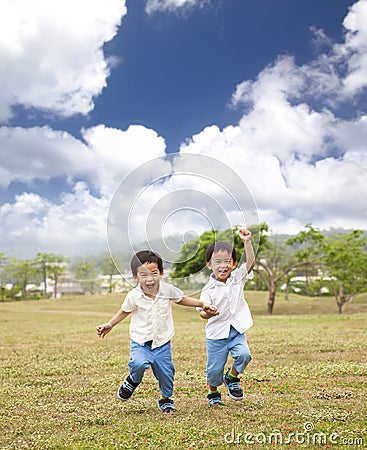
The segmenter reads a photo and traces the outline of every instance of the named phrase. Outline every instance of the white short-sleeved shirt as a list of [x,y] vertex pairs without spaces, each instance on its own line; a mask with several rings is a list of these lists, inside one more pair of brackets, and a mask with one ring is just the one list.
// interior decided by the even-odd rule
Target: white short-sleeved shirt
[[152,341],[152,349],[161,346],[168,342],[174,336],[174,330],[172,314],[172,309],[170,301],[179,302],[183,296],[183,292],[175,286],[161,281],[158,292],[155,299],[146,296],[139,285],[128,292],[121,307],[123,311],[132,313],[130,325],[130,338],[141,345],[148,341]]
[[239,333],[243,333],[253,325],[253,321],[251,313],[247,303],[244,297],[244,285],[247,280],[253,278],[253,272],[248,274],[245,263],[239,268],[234,270],[228,278],[225,283],[216,280],[212,274],[208,282],[204,287],[199,298],[203,301],[216,306],[219,312],[219,316],[214,316],[208,319],[206,326],[206,339],[224,339],[228,337],[231,324]]

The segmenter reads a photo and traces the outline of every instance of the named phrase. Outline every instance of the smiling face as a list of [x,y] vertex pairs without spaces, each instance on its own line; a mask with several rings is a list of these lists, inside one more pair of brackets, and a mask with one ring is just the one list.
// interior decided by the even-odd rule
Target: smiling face
[[233,261],[232,254],[225,251],[220,250],[220,251],[213,253],[211,258],[207,265],[208,268],[211,269],[214,275],[217,280],[225,283],[229,276],[236,266],[237,263]]
[[157,262],[150,262],[152,263],[147,262],[137,268],[137,275],[133,277],[139,282],[141,288],[145,295],[151,298],[154,298],[158,292],[159,289],[160,277],[164,273],[159,270]]

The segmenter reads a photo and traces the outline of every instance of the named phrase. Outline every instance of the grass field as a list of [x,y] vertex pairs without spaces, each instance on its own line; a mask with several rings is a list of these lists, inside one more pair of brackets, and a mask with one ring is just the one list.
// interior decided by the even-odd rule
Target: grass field
[[204,323],[191,308],[174,306],[175,336],[172,342],[176,369],[175,390],[176,414],[163,415],[156,406],[159,394],[156,380],[149,369],[142,383],[129,401],[122,403],[116,399],[116,390],[126,375],[129,352],[128,321],[120,323],[104,341],[97,338],[95,326],[109,319],[121,305],[122,297],[89,297],[9,303],[0,303],[2,333],[0,345],[1,366],[0,419],[0,449],[186,449],[349,448],[367,448],[367,357],[366,353],[367,296],[357,297],[353,303],[346,306],[344,314],[338,316],[335,301],[331,299],[310,299],[293,295],[287,302],[280,295],[276,301],[274,316],[266,316],[266,293],[247,292],[247,298],[254,315],[255,326],[247,333],[253,358],[242,380],[245,396],[242,402],[231,401],[222,386],[222,393],[225,407],[211,410],[206,400]]

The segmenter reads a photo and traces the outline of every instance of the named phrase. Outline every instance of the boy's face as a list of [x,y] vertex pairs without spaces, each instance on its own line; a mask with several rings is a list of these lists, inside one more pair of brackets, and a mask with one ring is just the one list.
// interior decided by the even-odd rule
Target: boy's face
[[211,258],[210,262],[207,263],[207,267],[212,270],[215,277],[218,281],[225,282],[228,278],[235,267],[237,263],[233,261],[232,255],[225,251],[214,252]]
[[158,268],[158,264],[154,262],[150,263],[146,263],[138,267],[137,274],[134,278],[138,281],[145,295],[149,297],[154,298],[158,292],[159,288],[160,276],[164,274],[160,272]]

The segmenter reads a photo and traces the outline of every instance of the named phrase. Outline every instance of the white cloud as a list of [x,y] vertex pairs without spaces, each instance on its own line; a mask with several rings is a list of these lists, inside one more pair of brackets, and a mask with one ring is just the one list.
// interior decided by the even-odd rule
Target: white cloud
[[[84,144],[66,132],[52,130],[48,127],[36,127],[27,129],[2,127],[0,131],[0,146],[2,150],[0,157],[2,187],[7,188],[11,182],[21,181],[29,184],[29,190],[32,191],[32,181],[39,180],[52,183],[54,177],[68,177],[70,192],[64,192],[58,197],[51,201],[31,192],[18,195],[13,202],[6,203],[0,209],[0,249],[13,249],[21,254],[37,251],[61,251],[66,255],[84,252],[91,248],[96,249],[106,249],[106,225],[109,205],[115,190],[119,184],[129,173],[146,162],[165,155],[165,144],[163,139],[154,131],[141,126],[131,126],[126,130],[110,129],[104,126],[98,126],[83,130]],[[140,189],[153,178],[160,165],[156,166],[131,177],[131,182],[121,198],[123,204],[131,205],[133,193]]]
[[[344,22],[347,31],[344,43],[331,45],[329,53],[322,54],[308,64],[299,67],[291,57],[280,57],[261,71],[255,80],[246,80],[238,85],[232,98],[233,106],[245,108],[238,124],[221,129],[215,125],[207,127],[187,141],[181,148],[181,153],[210,156],[223,165],[193,163],[177,156],[171,163],[176,175],[162,181],[158,176],[169,173],[171,165],[162,159],[165,154],[165,141],[156,132],[139,125],[132,125],[125,130],[114,129],[101,125],[82,130],[83,142],[67,133],[45,127],[23,128],[0,127],[0,184],[4,189],[13,181],[31,182],[36,179],[49,181],[56,177],[68,177],[70,190],[52,201],[31,192],[17,196],[15,200],[0,207],[0,248],[34,256],[34,250],[78,254],[106,247],[106,222],[112,195],[122,179],[130,174],[115,198],[118,206],[112,218],[117,220],[116,245],[122,244],[118,226],[126,227],[126,218],[132,213],[128,231],[136,244],[148,233],[170,233],[176,231],[183,235],[188,228],[200,232],[208,220],[217,225],[225,224],[228,217],[233,224],[238,218],[235,205],[228,192],[250,204],[252,193],[259,207],[260,220],[268,222],[272,229],[279,232],[298,232],[308,221],[322,228],[343,226],[367,228],[366,202],[367,194],[367,118],[363,115],[349,119],[338,117],[336,106],[348,98],[356,99],[365,85],[365,10],[366,0],[361,0],[351,8]],[[29,19],[28,2],[23,2],[22,18],[16,10],[8,12],[10,27],[0,29],[0,52],[7,62],[12,56],[18,65],[6,69],[22,76],[15,78],[16,91],[1,83],[5,101],[0,104],[3,115],[9,115],[10,105],[21,102],[28,106],[62,109],[72,97],[75,112],[84,108],[101,89],[108,73],[103,69],[85,85],[77,78],[76,91],[69,95],[68,75],[63,90],[50,92],[48,107],[37,103],[40,93],[49,89],[49,80],[57,76],[46,64],[51,54],[52,40],[58,34],[49,32],[50,43],[38,50],[32,47],[41,31],[44,41],[47,12],[38,20]],[[101,13],[106,26],[94,32],[89,30],[97,14],[93,9],[91,21],[83,22],[78,35],[94,42],[90,60],[105,63],[100,49],[104,40],[111,38],[123,12],[116,3],[112,3],[120,15],[114,12],[107,18]],[[155,10],[199,5],[199,2],[147,2]],[[41,59],[45,57],[45,77],[38,82],[36,78]],[[30,69],[30,84],[23,90],[23,71]],[[56,51],[68,51],[71,42],[66,38],[66,44],[56,43]],[[76,68],[76,51],[71,56],[71,75]],[[231,171],[241,176],[245,188],[231,175]],[[14,8],[15,3],[6,1],[0,7]],[[29,66],[24,65],[24,52],[29,52]],[[90,66],[83,60],[84,73],[90,74]],[[64,22],[70,36],[75,24],[69,25]],[[33,96],[33,89],[37,96],[36,100],[27,100],[27,95]],[[20,24],[24,25],[20,33],[12,33]],[[9,79],[0,70],[0,81]],[[145,163],[156,158],[154,167]],[[325,34],[319,33],[319,38],[326,42]],[[32,57],[36,62],[34,71],[31,65]],[[67,100],[59,106],[65,92]],[[52,15],[50,25],[55,24],[56,18]],[[341,66],[348,68],[345,73],[340,70]]]
[[232,102],[237,105],[243,102],[251,104],[252,108],[240,121],[240,128],[243,134],[242,145],[247,149],[255,149],[262,154],[268,154],[278,157],[283,161],[293,157],[311,159],[315,154],[322,155],[328,150],[324,139],[332,127],[334,119],[332,114],[326,110],[319,112],[312,109],[306,102],[296,103],[294,98],[298,97],[305,80],[303,73],[294,63],[293,58],[285,57],[279,59],[275,64],[264,69],[259,75],[256,81],[251,83],[247,81],[237,87]]
[[89,149],[81,142],[66,132],[52,130],[47,126],[24,129],[20,127],[0,127],[0,161],[1,173],[0,186],[5,189],[12,181],[20,181],[28,183],[36,179],[47,181],[53,178],[67,176],[84,176],[90,173],[94,165],[94,159]]
[[85,144],[66,132],[53,130],[47,126],[28,128],[14,127],[0,127],[0,159],[1,175],[0,187],[7,188],[11,182],[18,181],[29,183],[36,179],[48,181],[56,177],[68,177],[71,183],[74,178],[82,178],[88,180],[101,195],[107,196],[111,195],[118,184],[130,171],[145,162],[165,154],[165,142],[156,132],[143,126],[133,125],[124,131],[99,125],[82,131]]
[[185,9],[191,8],[195,6],[201,6],[208,2],[208,0],[147,0],[145,11],[149,14],[160,11],[167,11],[174,12]]
[[335,130],[335,137],[340,147],[345,152],[344,157],[345,160],[353,160],[360,163],[366,163],[367,159],[367,152],[366,148],[367,136],[367,115],[365,115],[353,120],[340,120]]
[[[242,178],[254,197],[259,209],[260,220],[266,220],[272,228],[279,232],[296,232],[308,222],[323,228],[342,226],[346,228],[363,226],[367,230],[367,219],[365,203],[367,196],[367,187],[365,181],[367,174],[367,164],[365,147],[362,152],[358,150],[363,138],[348,150],[342,158],[322,157],[316,162],[309,158],[297,158],[296,150],[279,151],[287,142],[287,131],[280,128],[278,137],[271,133],[274,151],[272,153],[270,146],[263,149],[261,141],[253,140],[248,135],[249,128],[245,126],[247,117],[244,116],[235,133],[232,127],[217,132],[216,136],[204,129],[202,136],[194,137],[194,142],[182,149],[183,152],[198,153],[216,158],[233,169]],[[317,125],[311,126],[309,131],[316,134],[321,146],[327,146],[328,140],[335,140],[341,147],[343,142],[338,140],[338,136],[331,127],[325,134]],[[267,130],[260,118],[257,126],[267,135]],[[303,131],[301,126],[299,131],[301,136]],[[206,135],[207,141],[202,140]]]
[[[362,0],[353,6],[344,22],[347,31],[345,43],[334,45],[330,54],[319,55],[316,60],[299,67],[291,57],[281,57],[261,71],[255,80],[246,80],[237,86],[232,99],[232,104],[237,107],[244,105],[244,114],[237,126],[230,126],[220,130],[217,126],[208,127],[181,147],[182,152],[212,156],[226,164],[239,174],[248,186],[258,204],[260,219],[268,222],[273,229],[279,232],[296,232],[309,221],[320,228],[340,227],[361,227],[367,230],[367,213],[365,203],[367,196],[367,186],[364,181],[367,177],[367,121],[365,116],[350,119],[340,118],[330,109],[346,100],[346,95],[358,96],[365,83],[364,55],[367,39],[362,39],[366,25],[365,14],[366,0]],[[312,106],[314,98],[318,99],[318,110]],[[340,64],[349,69],[342,75]]]
[[110,196],[123,178],[131,171],[142,164],[153,159],[158,158],[165,155],[165,141],[154,130],[148,129],[140,125],[130,125],[126,131],[100,125],[95,127],[83,130],[83,137],[92,151],[95,162],[95,166],[93,172],[93,183],[103,195]]
[[17,195],[14,204],[6,203],[0,207],[0,246],[3,252],[29,258],[34,257],[36,252],[48,252],[59,253],[67,256],[85,254],[89,249],[93,253],[97,251],[106,251],[106,221],[108,202],[105,198],[100,198],[93,197],[84,183],[79,182],[74,187],[72,192],[62,196],[59,203],[48,201],[33,193]]
[[321,50],[326,47],[331,47],[332,43],[331,39],[329,38],[325,32],[325,30],[316,28],[315,26],[311,26],[310,29],[311,33],[313,34],[312,43],[316,49],[320,51]]
[[102,47],[104,43],[112,39],[116,33],[122,17],[126,14],[125,0],[107,0],[102,2],[97,0],[59,0],[55,1],[31,0],[3,0],[0,4],[0,57],[2,61],[0,72],[0,121],[6,121],[11,117],[11,106],[20,104],[27,108],[37,108],[51,111],[64,116],[70,116],[77,113],[87,114],[93,107],[93,97],[98,96],[106,85],[106,79],[109,75],[109,66],[103,55]]
[[343,23],[344,26],[347,31],[345,42],[345,49],[341,49],[343,54],[343,50],[349,53],[348,64],[348,73],[344,81],[344,88],[346,94],[352,95],[360,91],[367,86],[367,0],[358,0],[351,8]]

